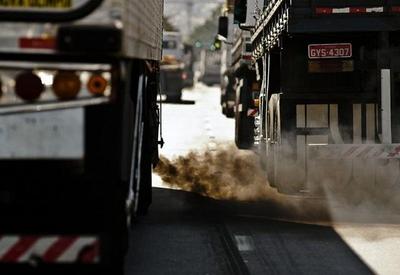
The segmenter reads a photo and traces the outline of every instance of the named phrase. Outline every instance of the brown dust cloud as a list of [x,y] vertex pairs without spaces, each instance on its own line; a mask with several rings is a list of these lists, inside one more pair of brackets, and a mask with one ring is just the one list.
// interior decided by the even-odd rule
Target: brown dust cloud
[[244,214],[247,215],[265,215],[278,219],[303,220],[325,220],[329,219],[329,212],[321,201],[312,199],[305,200],[301,198],[279,194],[276,190],[268,185],[265,170],[262,169],[259,158],[254,152],[250,151],[239,150],[233,145],[219,145],[215,151],[192,151],[185,155],[177,157],[171,160],[161,156],[160,162],[155,171],[168,186],[190,192],[194,192],[203,196],[219,200],[237,202],[243,210],[247,208],[242,206],[257,206],[262,209],[261,214],[258,208],[255,210],[252,208]]
[[[328,192],[323,196],[285,195],[277,192],[275,188],[269,187],[265,172],[257,155],[251,151],[238,150],[234,145],[218,145],[216,150],[191,151],[185,155],[171,159],[161,156],[160,162],[155,171],[161,178],[165,184],[173,188],[196,193],[216,200],[234,202],[241,205],[258,206],[256,213],[252,210],[245,215],[261,215],[271,218],[294,221],[329,222],[345,221],[376,222],[378,217],[386,222],[398,223],[400,215],[400,203],[387,198],[394,195],[389,192],[380,192],[376,189],[370,189],[357,185],[350,189],[338,190],[323,187]],[[325,185],[324,175],[321,175],[320,185]]]

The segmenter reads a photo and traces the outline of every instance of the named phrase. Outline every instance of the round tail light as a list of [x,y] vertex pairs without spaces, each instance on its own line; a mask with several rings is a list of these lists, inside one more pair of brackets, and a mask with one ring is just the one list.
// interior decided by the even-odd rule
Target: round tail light
[[81,89],[81,82],[79,77],[75,72],[67,71],[59,71],[54,78],[52,87],[53,87],[54,94],[60,99],[65,100],[76,98]]
[[44,86],[40,78],[36,75],[29,71],[30,72],[24,72],[17,75],[15,82],[15,92],[17,96],[26,101],[33,101],[38,99],[43,91],[44,91]]
[[92,75],[89,80],[87,86],[88,91],[93,94],[96,95],[104,95],[105,92],[108,85],[108,82],[102,75],[98,74],[94,74],[96,75]]
[[181,75],[182,80],[186,80],[188,77],[187,73],[185,72],[184,71]]

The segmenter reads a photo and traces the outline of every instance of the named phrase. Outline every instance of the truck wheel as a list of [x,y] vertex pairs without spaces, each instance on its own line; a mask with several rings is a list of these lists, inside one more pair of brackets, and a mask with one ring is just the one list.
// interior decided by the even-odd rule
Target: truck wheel
[[[270,99],[269,104],[269,121],[270,141],[268,144],[268,163],[267,172],[270,185],[276,187],[280,193],[291,195],[298,194],[303,188],[305,179],[301,176],[302,172],[300,167],[297,166],[296,148],[289,148],[288,143],[285,139],[286,133],[282,133],[281,124],[282,116],[281,118],[280,94],[273,94]],[[285,108],[291,108],[294,106],[285,106]]]
[[234,118],[235,116],[234,108],[230,108],[228,107],[226,108],[226,112],[225,114],[227,118]]
[[239,149],[251,149],[254,143],[254,118],[247,115],[247,110],[250,102],[249,97],[251,96],[248,91],[247,82],[245,79],[241,79],[238,86],[236,91],[235,114],[235,143]]
[[276,132],[279,132],[280,124],[278,128],[278,117],[279,113],[277,109],[276,97],[273,94],[268,103],[268,107],[265,113],[265,125],[267,134],[266,155],[266,169],[268,181],[271,187],[276,187],[275,172],[275,151],[277,148]]
[[[146,215],[152,200],[152,165],[149,150],[146,150],[149,146],[146,144],[143,148],[141,164],[140,171],[140,185],[138,197],[138,201],[136,210],[136,214],[140,216],[141,215]],[[149,139],[144,139],[147,140]]]
[[135,198],[134,201],[134,208],[132,212],[133,218],[137,215],[143,215],[147,213],[149,205],[151,204],[152,188],[152,179],[151,174],[152,170],[151,147],[151,139],[150,110],[149,105],[150,97],[147,95],[150,93],[145,93],[137,100],[136,109],[135,136],[136,140],[134,144],[134,150],[132,163],[133,167],[131,177],[133,177],[131,180]]

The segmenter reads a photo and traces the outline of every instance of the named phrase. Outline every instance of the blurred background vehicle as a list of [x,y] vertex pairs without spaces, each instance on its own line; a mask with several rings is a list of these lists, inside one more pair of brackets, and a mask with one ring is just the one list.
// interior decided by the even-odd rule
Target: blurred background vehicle
[[163,32],[163,54],[160,71],[161,91],[166,96],[168,101],[177,101],[181,100],[182,90],[184,86],[184,82],[188,77],[188,73],[185,69],[184,56],[185,58],[185,49],[184,45],[182,41],[182,35],[178,32]]
[[221,52],[219,51],[208,49],[202,49],[200,56],[200,68],[199,81],[200,81],[209,86],[220,84],[221,80]]
[[184,70],[182,75],[184,88],[192,88],[194,84],[194,70],[195,54],[193,46],[185,43],[184,46],[184,56],[183,60],[184,64]]

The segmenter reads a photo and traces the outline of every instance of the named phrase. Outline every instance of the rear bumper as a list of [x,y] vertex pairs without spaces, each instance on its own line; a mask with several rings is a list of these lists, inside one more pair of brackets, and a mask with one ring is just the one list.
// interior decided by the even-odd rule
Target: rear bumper
[[16,265],[29,265],[50,264],[54,265],[61,264],[73,264],[91,265],[100,263],[100,239],[98,236],[78,235],[3,235],[0,239],[0,264],[9,266]]

